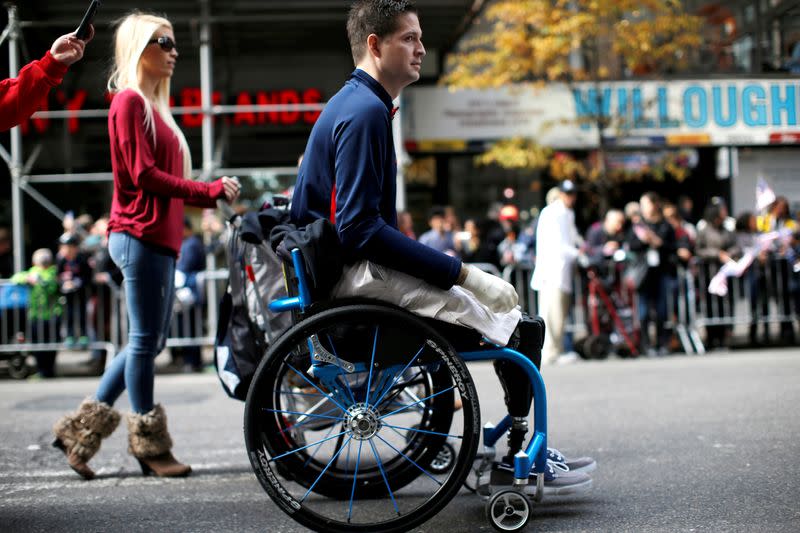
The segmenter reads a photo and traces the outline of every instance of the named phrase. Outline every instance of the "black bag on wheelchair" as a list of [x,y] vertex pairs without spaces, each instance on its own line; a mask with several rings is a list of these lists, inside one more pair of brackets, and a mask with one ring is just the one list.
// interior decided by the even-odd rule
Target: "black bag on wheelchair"
[[270,300],[286,296],[280,261],[264,240],[262,226],[267,218],[282,223],[281,211],[273,210],[269,213],[249,213],[243,217],[231,219],[227,254],[229,273],[228,289],[220,302],[215,345],[215,367],[224,390],[231,397],[244,401],[252,378],[271,341],[291,325],[291,316],[275,315],[268,310],[267,305]]

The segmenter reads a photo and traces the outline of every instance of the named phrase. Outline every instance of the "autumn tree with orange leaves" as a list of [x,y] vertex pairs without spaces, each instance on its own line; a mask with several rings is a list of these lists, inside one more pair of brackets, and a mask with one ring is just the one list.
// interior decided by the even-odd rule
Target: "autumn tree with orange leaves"
[[[649,78],[680,72],[691,65],[693,53],[701,44],[700,19],[685,12],[680,0],[493,0],[475,22],[474,31],[448,59],[447,72],[442,82],[450,87],[480,89],[531,84],[532,90],[549,82],[572,84],[578,82],[600,82],[613,79]],[[483,164],[495,163],[503,167],[537,169],[549,166],[555,178],[578,177],[605,182],[605,148],[600,134],[597,164],[585,164],[572,160],[563,153],[554,158],[552,149],[538,145],[535,138],[517,138],[500,140],[477,159]],[[610,126],[615,117],[598,116],[590,117],[600,132]],[[680,179],[681,169],[676,167],[667,170]]]

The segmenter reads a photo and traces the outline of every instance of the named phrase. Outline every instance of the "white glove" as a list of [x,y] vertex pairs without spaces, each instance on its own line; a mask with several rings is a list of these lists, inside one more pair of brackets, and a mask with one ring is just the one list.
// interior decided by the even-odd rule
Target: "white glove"
[[495,313],[506,313],[512,310],[518,304],[518,296],[513,286],[507,282],[500,278],[469,265],[463,265],[467,270],[467,275],[462,285],[467,290],[473,293],[477,299]]

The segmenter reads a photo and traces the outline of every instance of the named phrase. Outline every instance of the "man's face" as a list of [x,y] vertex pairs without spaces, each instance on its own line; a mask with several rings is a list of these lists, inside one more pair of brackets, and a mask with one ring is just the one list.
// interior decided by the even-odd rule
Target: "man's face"
[[419,80],[422,61],[426,52],[421,40],[422,32],[417,15],[413,13],[407,13],[397,17],[398,27],[397,31],[380,40],[378,45],[381,53],[379,68],[386,79],[398,90],[414,82]]
[[614,214],[609,217],[606,230],[609,235],[615,235],[621,232],[624,225],[625,220],[623,214]]
[[641,211],[641,215],[643,216],[645,220],[652,220],[655,215],[655,205],[650,200],[648,196],[642,196],[639,203]]
[[438,232],[442,231],[444,223],[444,217],[436,215],[430,218],[429,223],[431,229]]
[[562,201],[567,208],[573,208],[576,202],[577,195],[574,193],[569,193],[561,192],[560,195]]

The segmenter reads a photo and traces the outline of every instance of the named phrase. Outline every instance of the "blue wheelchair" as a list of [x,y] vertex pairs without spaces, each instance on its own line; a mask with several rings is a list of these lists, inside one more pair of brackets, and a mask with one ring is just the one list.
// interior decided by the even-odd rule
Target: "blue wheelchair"
[[538,475],[534,501],[542,498],[547,447],[545,386],[535,365],[519,352],[489,344],[477,351],[457,353],[444,336],[424,320],[404,310],[376,301],[313,302],[299,250],[291,251],[293,269],[283,269],[292,296],[268,303],[271,311],[295,313],[295,325],[273,342],[255,373],[247,396],[244,422],[247,451],[258,480],[274,502],[298,523],[320,532],[397,532],[410,530],[438,514],[458,492],[473,467],[481,435],[486,450],[476,472],[479,480],[494,459],[494,446],[511,426],[511,418],[481,428],[478,396],[465,362],[503,359],[515,362],[531,381],[535,399],[533,436],[526,448],[514,457],[514,480],[508,487],[495,488],[486,505],[487,520],[499,531],[516,531],[525,527],[531,515],[531,501],[524,491],[533,464]]

